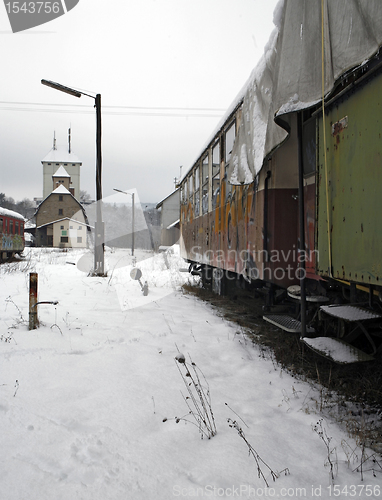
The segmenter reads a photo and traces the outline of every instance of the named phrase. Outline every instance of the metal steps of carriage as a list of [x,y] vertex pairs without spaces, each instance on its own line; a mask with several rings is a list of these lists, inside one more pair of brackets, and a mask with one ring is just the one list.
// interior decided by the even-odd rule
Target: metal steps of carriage
[[320,306],[320,310],[329,315],[346,321],[353,322],[363,321],[382,318],[381,315],[363,307],[352,305],[338,305],[334,304],[332,305],[325,305]]
[[[302,341],[312,350],[318,354],[330,359],[339,364],[348,364],[372,361],[375,359],[372,355],[368,354],[339,338],[323,337],[318,337],[314,338],[303,338]],[[363,307],[352,305],[323,305],[319,308],[324,313],[336,318],[349,322],[356,322],[361,325],[363,321],[382,318],[381,315]],[[364,326],[362,329],[373,348],[373,354],[376,350],[374,342],[371,338]]]
[[[372,361],[375,359],[372,355],[368,354],[339,338],[325,337],[317,337],[309,336],[301,339],[304,344],[316,353],[339,364],[348,364]],[[322,311],[334,317],[351,322],[360,322],[372,319],[382,318],[382,316],[374,312],[362,307],[351,305],[326,305],[319,307]],[[301,322],[289,316],[285,315],[268,314],[263,316],[264,320],[285,331],[291,333],[301,333]],[[309,335],[314,334],[314,328],[307,328],[305,333]]]
[[[289,333],[301,333],[301,323],[299,320],[295,319],[290,316],[282,314],[267,314],[263,315],[263,319],[268,322],[281,329]],[[310,327],[307,327],[305,331],[310,334],[316,333],[314,329]]]
[[364,352],[339,338],[325,337],[320,337],[308,338],[306,337],[301,339],[304,344],[317,354],[322,356],[338,364],[350,364],[364,362],[373,361],[374,357]]

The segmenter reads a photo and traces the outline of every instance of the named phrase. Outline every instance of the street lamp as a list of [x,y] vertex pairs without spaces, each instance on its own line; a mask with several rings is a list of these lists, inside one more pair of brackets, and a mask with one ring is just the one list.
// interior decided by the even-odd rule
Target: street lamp
[[127,195],[131,195],[132,197],[132,246],[131,244],[132,250],[132,256],[134,256],[134,228],[135,228],[134,224],[135,204],[135,193],[130,193],[114,188],[114,191],[122,193]]
[[94,274],[100,276],[104,276],[104,224],[102,220],[102,164],[101,141],[101,95],[97,94],[95,97],[85,93],[48,80],[42,79],[41,83],[52,88],[79,98],[83,95],[93,98],[95,100],[96,116],[96,188],[97,210],[95,228],[95,236],[94,267]]

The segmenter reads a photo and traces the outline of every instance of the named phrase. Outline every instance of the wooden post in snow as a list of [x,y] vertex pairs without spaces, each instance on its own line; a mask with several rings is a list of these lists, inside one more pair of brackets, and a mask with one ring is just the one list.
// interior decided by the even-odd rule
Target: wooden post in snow
[[38,326],[37,307],[38,297],[37,299],[38,293],[38,273],[30,273],[30,277],[29,300],[29,330],[36,329]]

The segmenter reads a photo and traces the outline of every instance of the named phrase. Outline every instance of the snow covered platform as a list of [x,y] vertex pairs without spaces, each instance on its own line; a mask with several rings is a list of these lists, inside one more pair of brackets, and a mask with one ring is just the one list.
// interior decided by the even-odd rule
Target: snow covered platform
[[318,337],[314,338],[303,338],[302,341],[311,349],[318,354],[323,356],[339,364],[347,364],[371,361],[374,361],[373,357],[356,348],[340,339],[327,337]]
[[[287,332],[292,333],[301,333],[301,322],[291,317],[286,315],[281,315],[271,314],[269,315],[263,315],[263,319],[268,322]],[[307,328],[307,333],[314,333],[314,328]]]
[[327,314],[337,318],[352,322],[357,321],[364,321],[366,320],[382,318],[382,316],[372,311],[365,308],[360,307],[351,305],[329,305],[327,306],[321,306],[320,309]]

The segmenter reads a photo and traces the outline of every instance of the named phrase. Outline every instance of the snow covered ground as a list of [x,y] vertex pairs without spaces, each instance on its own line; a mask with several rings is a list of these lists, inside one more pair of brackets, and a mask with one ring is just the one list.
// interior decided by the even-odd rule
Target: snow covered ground
[[[245,338],[239,327],[219,317],[209,305],[182,291],[181,285],[190,275],[178,271],[185,265],[175,253],[153,255],[138,251],[138,264],[149,285],[149,295],[143,296],[138,282],[130,279],[131,257],[128,250],[107,251],[108,278],[89,277],[74,264],[85,260],[80,251],[64,252],[42,249],[28,249],[24,262],[1,265],[0,270],[0,496],[1,500],[167,500],[173,498],[330,498],[334,497],[377,498],[382,497],[380,468],[369,459],[364,465],[363,481],[356,469],[361,462],[362,449],[338,425],[317,413],[320,399],[319,389],[290,376]],[[180,351],[197,365],[208,382],[217,434],[210,439],[202,439],[190,415],[176,423],[175,417],[183,417],[188,411],[184,397],[186,389],[175,360]],[[58,301],[57,305],[40,305],[38,313],[41,324],[37,330],[28,331],[28,302],[29,272],[38,272],[39,301]],[[237,429],[229,426],[228,418],[237,422],[250,445],[279,477],[273,482],[269,469],[260,461],[259,465],[269,485],[259,476],[256,461]]]

